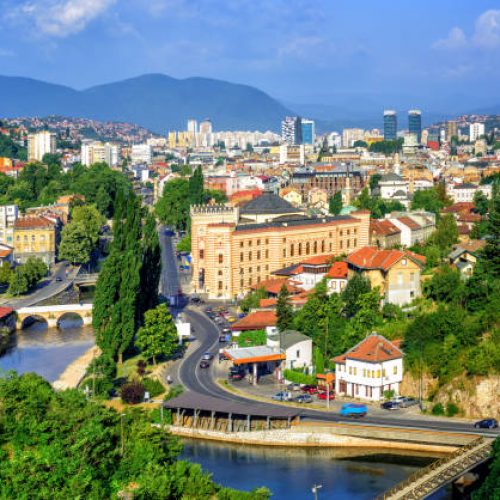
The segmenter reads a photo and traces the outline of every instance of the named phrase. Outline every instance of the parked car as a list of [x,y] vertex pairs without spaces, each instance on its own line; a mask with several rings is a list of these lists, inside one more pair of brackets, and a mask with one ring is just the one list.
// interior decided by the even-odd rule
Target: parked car
[[311,395],[307,394],[301,394],[293,399],[294,402],[302,404],[307,403],[312,403],[313,399],[312,399]]
[[290,401],[292,398],[291,394],[287,391],[281,391],[276,394],[272,396],[272,399],[276,401]]
[[323,400],[329,400],[331,401],[335,399],[335,393],[332,391],[328,392],[318,392],[317,395],[318,399]]
[[210,361],[213,360],[214,356],[214,354],[209,352],[205,352],[202,357],[202,360]]
[[397,410],[401,408],[401,404],[393,401],[386,401],[381,404],[381,408],[383,409],[390,410]]
[[312,385],[305,385],[301,387],[301,389],[302,391],[309,394],[314,394],[318,393],[318,390],[316,386]]
[[391,398],[390,401],[396,403],[401,404],[405,399],[405,397],[403,396],[399,396],[399,395]]
[[231,367],[229,371],[228,378],[234,380],[240,380],[244,378],[245,374],[245,372],[241,369],[237,367]]
[[202,360],[199,365],[201,369],[206,369],[210,367],[210,362],[205,360]]
[[301,389],[301,388],[300,384],[296,383],[292,383],[288,385],[287,388],[288,391],[300,391]]
[[59,276],[57,276],[55,280],[57,281],[55,282],[62,282],[63,280],[63,278]]
[[415,398],[411,397],[404,397],[402,401],[399,403],[402,408],[405,408],[413,406],[419,404],[419,400]]
[[350,417],[356,417],[354,418],[362,417],[366,415],[368,411],[367,406],[363,404],[351,403],[346,403],[341,406],[340,414],[341,416]]
[[485,428],[490,429],[497,428],[498,426],[498,422],[496,419],[492,418],[488,418],[479,421],[474,424],[475,429],[476,428]]

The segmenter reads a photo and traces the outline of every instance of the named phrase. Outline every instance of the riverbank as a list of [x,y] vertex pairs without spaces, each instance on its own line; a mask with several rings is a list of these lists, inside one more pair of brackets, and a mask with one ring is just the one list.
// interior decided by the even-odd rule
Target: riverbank
[[457,447],[467,443],[474,439],[473,435],[414,430],[402,430],[391,428],[380,428],[369,426],[351,426],[343,424],[310,423],[300,424],[287,429],[228,433],[206,429],[192,428],[171,425],[167,427],[171,433],[180,437],[245,445],[271,446],[282,447],[331,447],[360,448],[382,450],[402,450],[416,452],[447,454],[453,452]]
[[93,346],[85,352],[85,353],[68,365],[64,371],[57,380],[52,383],[52,386],[57,390],[63,390],[71,388],[76,388],[83,379],[88,367],[92,360],[100,355],[100,350],[98,346]]

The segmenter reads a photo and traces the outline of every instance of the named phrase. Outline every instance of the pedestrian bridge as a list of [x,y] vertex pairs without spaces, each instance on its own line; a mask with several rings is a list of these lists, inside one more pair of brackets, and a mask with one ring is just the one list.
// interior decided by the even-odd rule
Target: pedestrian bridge
[[45,321],[49,327],[58,327],[60,322],[64,317],[68,318],[72,316],[80,316],[84,325],[88,325],[92,323],[92,304],[66,304],[64,305],[40,306],[24,307],[17,310],[16,313],[17,317],[16,322],[16,326],[19,330],[24,328],[35,321]]
[[426,498],[437,491],[446,484],[456,479],[485,461],[491,456],[493,439],[480,437],[461,447],[450,455],[432,463],[427,467],[416,472],[403,481],[384,493],[376,497],[375,500],[391,500],[422,499]]

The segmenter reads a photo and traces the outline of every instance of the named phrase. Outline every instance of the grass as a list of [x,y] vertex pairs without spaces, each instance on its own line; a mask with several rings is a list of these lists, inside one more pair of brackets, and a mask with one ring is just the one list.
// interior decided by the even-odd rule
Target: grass
[[132,376],[137,375],[137,363],[140,359],[146,361],[142,354],[138,354],[125,360],[122,365],[117,367],[117,371],[116,378],[122,378],[126,379]]

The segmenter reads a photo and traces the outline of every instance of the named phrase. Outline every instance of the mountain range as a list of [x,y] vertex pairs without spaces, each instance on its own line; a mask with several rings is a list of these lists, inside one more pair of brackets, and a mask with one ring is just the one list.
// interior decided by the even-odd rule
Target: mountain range
[[23,77],[0,76],[0,116],[6,117],[59,115],[64,116],[135,123],[158,133],[164,133],[168,130],[184,130],[188,119],[192,118],[200,120],[210,117],[216,130],[278,130],[283,116],[293,113],[278,101],[255,87],[206,78],[178,79],[159,74],[146,74],[138,77],[81,90]]
[[[334,104],[301,104],[290,101],[281,102],[255,87],[213,79],[197,77],[178,79],[162,74],[148,74],[137,77],[80,90],[65,86],[23,77],[0,76],[0,116],[7,117],[60,115],[108,121],[122,121],[136,124],[163,135],[169,130],[184,130],[188,119],[211,119],[215,130],[270,130],[279,131],[281,120],[287,115],[299,114],[316,120],[317,131],[321,133],[346,127],[382,128],[382,112],[390,97],[379,95],[338,94]],[[475,110],[465,109],[464,105],[456,105],[447,113],[440,113],[423,108],[423,120],[425,125],[463,114],[473,114]],[[406,128],[406,102],[412,102],[408,96],[402,96],[396,109],[400,115],[400,128]],[[477,108],[475,113],[488,114],[500,114],[500,105]]]

